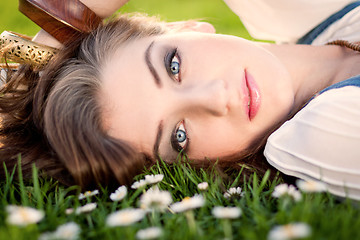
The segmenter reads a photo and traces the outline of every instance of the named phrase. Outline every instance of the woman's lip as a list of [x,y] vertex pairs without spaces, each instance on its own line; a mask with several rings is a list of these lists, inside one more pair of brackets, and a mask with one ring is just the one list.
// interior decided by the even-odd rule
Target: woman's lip
[[246,104],[246,110],[250,121],[255,118],[256,115],[260,107],[261,101],[261,99],[260,92],[255,80],[251,74],[245,69],[245,81],[248,92],[248,96],[245,96]]

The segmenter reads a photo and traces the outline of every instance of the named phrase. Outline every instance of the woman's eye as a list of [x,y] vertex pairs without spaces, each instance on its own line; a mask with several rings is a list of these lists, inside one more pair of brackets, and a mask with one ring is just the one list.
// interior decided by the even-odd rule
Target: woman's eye
[[174,56],[171,62],[170,69],[170,70],[173,75],[177,75],[179,74],[180,64],[178,58],[175,56]]
[[185,127],[185,125],[184,121],[182,121],[176,126],[171,138],[171,143],[173,148],[178,152],[185,151],[187,147],[189,141]]
[[166,69],[170,77],[176,81],[177,82],[181,82],[180,73],[180,68],[181,64],[180,57],[179,57],[177,49],[175,48],[165,56],[165,63]]

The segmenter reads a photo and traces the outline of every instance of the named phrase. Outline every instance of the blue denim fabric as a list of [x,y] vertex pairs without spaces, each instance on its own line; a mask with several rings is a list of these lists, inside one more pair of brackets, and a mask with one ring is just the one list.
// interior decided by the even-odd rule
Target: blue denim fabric
[[343,17],[345,15],[349,12],[355,8],[360,6],[360,1],[356,1],[348,5],[341,10],[335,13],[328,18],[313,29],[297,41],[298,44],[310,44],[326,29],[332,24]]
[[335,89],[336,89],[348,86],[353,86],[360,87],[360,75],[358,75],[353,77],[352,77],[343,81],[336,83],[322,90],[318,93],[313,96],[302,108],[303,108],[308,105],[308,103],[312,101],[314,98],[323,93],[330,90]]
[[322,93],[332,89],[336,89],[341,88],[347,86],[355,86],[360,87],[360,75],[357,76],[353,77],[352,77],[348,79],[334,84],[320,91],[319,94],[323,94]]

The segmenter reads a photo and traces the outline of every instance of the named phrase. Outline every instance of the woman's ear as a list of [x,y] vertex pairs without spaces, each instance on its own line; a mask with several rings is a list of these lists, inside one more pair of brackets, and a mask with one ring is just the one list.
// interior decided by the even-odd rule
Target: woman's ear
[[166,23],[166,25],[171,31],[180,32],[185,32],[192,31],[206,33],[215,33],[216,31],[213,25],[207,22],[191,21],[180,21],[176,22],[172,22]]

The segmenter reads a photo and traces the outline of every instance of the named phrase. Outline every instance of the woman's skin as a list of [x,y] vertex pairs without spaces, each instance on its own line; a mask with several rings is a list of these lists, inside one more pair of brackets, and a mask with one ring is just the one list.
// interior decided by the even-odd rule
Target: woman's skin
[[[355,53],[337,46],[276,45],[251,42],[237,37],[193,32],[194,33],[174,33],[132,41],[118,50],[103,67],[103,91],[100,96],[104,108],[103,119],[110,135],[129,142],[138,150],[154,157],[159,155],[166,160],[176,159],[179,149],[184,149],[190,159],[198,159],[222,157],[235,154],[247,148],[252,141],[280,121],[298,110],[312,95],[325,87],[360,73],[355,67],[360,65],[360,57]],[[175,139],[178,144],[170,144],[174,132],[179,134]],[[174,69],[167,69],[171,63]],[[250,111],[248,106],[250,96]],[[172,55],[176,49],[176,55]]]

